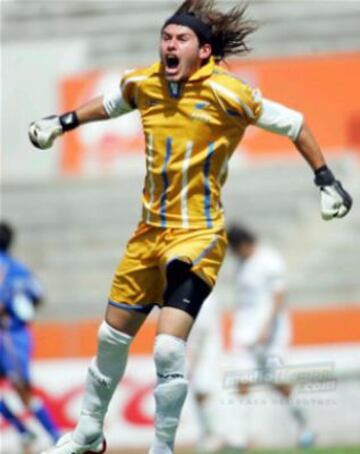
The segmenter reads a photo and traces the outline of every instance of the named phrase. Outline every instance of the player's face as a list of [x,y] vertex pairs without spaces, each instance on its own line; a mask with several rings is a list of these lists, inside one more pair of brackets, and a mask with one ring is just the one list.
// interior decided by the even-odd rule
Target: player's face
[[170,24],[162,30],[160,45],[160,55],[162,64],[164,69],[165,77],[168,81],[174,82],[185,81],[195,72],[200,68],[204,61],[208,59],[211,55],[211,47],[208,43],[200,47],[198,39],[195,33],[189,27],[174,24]]

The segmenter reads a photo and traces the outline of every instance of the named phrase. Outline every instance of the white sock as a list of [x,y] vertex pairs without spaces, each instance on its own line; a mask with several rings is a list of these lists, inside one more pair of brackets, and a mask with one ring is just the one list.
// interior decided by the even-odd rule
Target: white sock
[[171,446],[165,442],[157,438],[155,438],[152,444],[150,449],[149,454],[173,454],[173,446]]
[[155,439],[150,450],[150,454],[172,454],[176,431],[179,423],[180,415],[186,397],[188,382],[185,376],[185,343],[182,339],[169,335],[161,334],[156,337],[155,344],[154,356],[158,380],[154,393],[156,405],[155,424]]
[[127,360],[129,347],[132,337],[113,328],[104,321],[99,328],[98,337],[98,347],[97,356],[92,361],[88,371],[85,386],[85,392],[79,421],[72,435],[74,440],[81,445],[89,444],[102,435],[104,420],[110,401],[117,386],[124,373]]

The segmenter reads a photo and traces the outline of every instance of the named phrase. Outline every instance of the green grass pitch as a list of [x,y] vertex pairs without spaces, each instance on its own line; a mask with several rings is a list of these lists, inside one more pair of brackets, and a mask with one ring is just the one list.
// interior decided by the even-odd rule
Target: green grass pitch
[[[263,450],[259,449],[248,451],[249,453],[258,454],[360,454],[360,446],[355,447],[329,447],[305,449],[279,449]],[[216,454],[241,454],[243,451],[244,453],[247,451],[233,450],[221,450]],[[184,454],[201,454],[195,451],[191,452],[183,453]]]
[[[217,452],[216,454],[285,454],[360,454],[360,444],[359,446],[347,447],[317,447],[309,449],[256,449],[248,451],[244,451],[232,449],[225,449]],[[191,450],[177,449],[174,454],[203,454],[199,451]],[[126,451],[126,454],[143,454],[148,451],[146,449],[142,450],[134,450]],[[125,450],[111,450],[108,454],[125,454]]]

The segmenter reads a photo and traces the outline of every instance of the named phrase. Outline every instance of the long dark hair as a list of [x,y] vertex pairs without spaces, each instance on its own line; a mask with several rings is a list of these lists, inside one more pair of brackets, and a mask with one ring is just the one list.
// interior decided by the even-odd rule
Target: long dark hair
[[185,0],[176,12],[176,14],[187,13],[191,13],[211,27],[212,33],[212,42],[213,54],[216,61],[220,61],[229,56],[236,55],[241,55],[251,51],[246,42],[246,38],[258,28],[258,24],[254,21],[244,18],[247,7],[246,3],[234,7],[226,12],[222,12],[216,9],[216,0]]

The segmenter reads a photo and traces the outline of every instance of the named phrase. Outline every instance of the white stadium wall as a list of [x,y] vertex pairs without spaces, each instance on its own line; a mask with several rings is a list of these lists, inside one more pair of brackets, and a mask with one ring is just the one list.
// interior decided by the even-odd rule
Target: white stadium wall
[[82,63],[86,54],[86,45],[81,41],[64,41],[46,42],[40,42],[7,44],[2,46],[2,71],[1,83],[2,87],[1,114],[1,177],[4,182],[14,183],[35,180],[50,179],[58,175],[58,163],[59,155],[56,148],[51,152],[44,152],[42,159],[34,159],[33,153],[35,152],[28,139],[27,132],[29,123],[38,118],[58,112],[59,104],[58,84],[64,74],[73,73],[83,69]]

